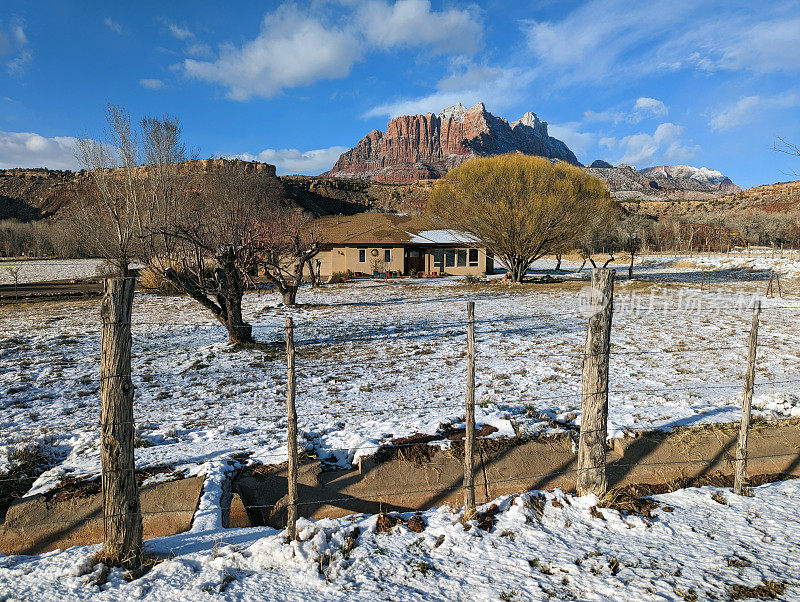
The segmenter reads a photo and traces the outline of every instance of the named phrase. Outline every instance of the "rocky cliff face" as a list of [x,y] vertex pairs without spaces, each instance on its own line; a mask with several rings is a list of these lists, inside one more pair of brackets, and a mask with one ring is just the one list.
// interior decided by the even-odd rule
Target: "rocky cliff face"
[[352,149],[344,153],[330,171],[321,175],[342,178],[355,178],[395,184],[409,184],[420,180],[440,178],[469,158],[517,151],[579,164],[576,157],[564,143],[548,135],[546,122],[541,122],[535,114],[528,112],[520,119],[511,123],[488,112],[482,102],[468,110],[460,104],[445,109],[437,115],[432,114],[397,117],[389,122],[385,133],[374,129]]

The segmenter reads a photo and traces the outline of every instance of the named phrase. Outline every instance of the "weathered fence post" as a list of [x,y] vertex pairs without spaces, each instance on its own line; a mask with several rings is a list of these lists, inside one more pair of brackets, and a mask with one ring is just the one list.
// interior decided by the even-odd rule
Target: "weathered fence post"
[[467,376],[465,405],[466,409],[464,451],[464,502],[465,508],[464,521],[472,520],[477,516],[475,499],[474,476],[475,411],[475,344],[474,321],[474,302],[470,301],[467,305]]
[[578,454],[578,467],[577,490],[579,495],[593,493],[600,497],[607,492],[606,460],[608,401],[608,381],[611,325],[613,310],[613,292],[615,269],[594,269],[592,273],[591,316],[588,321],[587,336],[584,350],[582,374],[582,413]]
[[754,383],[759,319],[761,308],[760,300],[756,300],[754,304],[754,311],[749,339],[748,354],[748,364],[745,376],[744,389],[742,401],[742,412],[735,463],[734,493],[741,495],[747,478],[747,446],[748,434],[751,416],[751,408]]
[[297,491],[298,471],[297,430],[297,418],[295,404],[296,378],[295,373],[295,355],[293,319],[287,316],[285,324],[286,336],[287,373],[287,439],[288,461],[287,472],[288,494],[287,517],[287,535],[290,540],[297,540],[298,496]]
[[101,335],[101,458],[104,523],[104,554],[106,563],[123,565],[134,568],[140,564],[142,553],[142,519],[138,489],[135,476],[133,399],[134,393],[131,377],[131,317],[135,277],[105,279],[101,311],[102,326]]

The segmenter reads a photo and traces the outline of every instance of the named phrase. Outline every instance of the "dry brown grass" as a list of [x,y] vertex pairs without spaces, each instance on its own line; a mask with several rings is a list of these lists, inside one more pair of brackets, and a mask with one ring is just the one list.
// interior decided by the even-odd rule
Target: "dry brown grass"
[[733,600],[758,598],[759,599],[774,599],[782,596],[786,587],[785,583],[776,582],[765,580],[761,585],[755,586],[733,585],[730,590],[730,599]]

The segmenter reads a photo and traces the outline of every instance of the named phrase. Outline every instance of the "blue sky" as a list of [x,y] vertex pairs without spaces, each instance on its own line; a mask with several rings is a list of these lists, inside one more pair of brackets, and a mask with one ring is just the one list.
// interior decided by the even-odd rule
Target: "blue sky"
[[458,101],[468,106],[482,100],[493,114],[514,120],[530,109],[550,124],[550,134],[565,140],[584,164],[598,158],[640,166],[683,163],[717,168],[743,187],[795,179],[800,160],[771,150],[777,135],[800,143],[800,2],[622,2],[613,0],[520,2],[492,0],[475,4],[421,0],[353,0],[298,2],[32,2],[4,0],[0,9],[0,167],[76,167],[72,152],[75,136],[102,137],[105,103],[123,104],[133,115],[172,113],[182,120],[186,141],[202,156],[240,155],[276,164],[281,173],[318,173],[330,167],[340,153],[373,129],[385,129],[387,120],[397,114],[435,112]]

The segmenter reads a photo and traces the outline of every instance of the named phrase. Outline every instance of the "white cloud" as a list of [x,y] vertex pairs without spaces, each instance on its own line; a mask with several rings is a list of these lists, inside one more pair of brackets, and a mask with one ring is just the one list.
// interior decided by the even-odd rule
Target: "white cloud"
[[180,26],[174,23],[168,23],[167,26],[170,33],[172,35],[178,40],[185,41],[189,39],[194,38],[194,34],[189,28],[184,26]]
[[350,33],[300,13],[295,6],[286,5],[264,18],[259,35],[253,40],[240,47],[229,45],[222,46],[218,59],[212,62],[186,59],[182,65],[189,76],[219,84],[228,88],[228,98],[235,100],[248,100],[253,96],[272,97],[283,89],[309,84],[317,80],[345,77],[362,54],[357,41]]
[[640,97],[635,101],[631,111],[604,111],[600,112],[588,111],[584,111],[584,117],[586,121],[610,122],[615,126],[622,122],[633,123],[638,123],[644,118],[660,116],[665,116],[668,112],[666,105],[661,101],[654,98],[644,97]]
[[165,88],[165,83],[161,79],[153,78],[143,78],[139,80],[140,85],[148,89],[155,90],[159,90]]
[[668,112],[666,105],[661,101],[654,98],[646,97],[639,97],[634,104],[634,112],[639,112],[639,113],[651,116],[665,116]]
[[761,73],[800,70],[800,19],[796,12],[796,3],[788,0],[748,6],[742,4],[737,11],[726,10],[713,0],[690,2],[669,2],[665,0],[635,3],[624,0],[591,0],[573,10],[560,20],[523,22],[523,30],[527,36],[528,47],[542,69],[556,74],[560,83],[579,81],[607,82],[609,78],[623,78],[684,68],[705,70],[747,70]]
[[613,148],[617,142],[616,138],[608,136],[602,137],[598,140],[598,145],[609,149]]
[[181,66],[188,76],[227,87],[227,97],[234,100],[247,100],[254,96],[269,98],[286,89],[310,84],[319,80],[345,78],[354,65],[370,51],[400,47],[419,47],[434,53],[471,53],[482,45],[482,29],[470,11],[453,9],[433,11],[428,0],[399,0],[393,4],[378,0],[353,5],[352,12],[336,23],[300,10],[293,4],[286,3],[264,17],[259,33],[254,39],[239,46],[228,44],[222,45],[215,60],[185,59]]
[[588,132],[580,132],[581,124],[577,122],[568,122],[561,124],[548,124],[548,131],[549,135],[565,142],[570,149],[577,155],[584,155],[594,146],[596,138],[596,134]]
[[113,19],[107,16],[104,20],[104,24],[113,32],[118,34],[122,34],[123,32],[121,25],[113,20]]
[[24,29],[24,23],[17,19],[7,29],[0,20],[0,58],[6,58],[5,63],[6,71],[11,75],[19,75],[23,73],[26,67],[32,60],[33,54],[28,42]]
[[342,153],[349,149],[343,146],[334,146],[327,148],[310,150],[305,152],[294,149],[265,149],[255,155],[247,152],[232,156],[249,161],[258,161],[276,165],[279,174],[306,174],[315,175],[330,169]]
[[78,163],[74,155],[77,139],[72,137],[57,137],[47,138],[35,133],[27,132],[12,132],[0,131],[0,168],[31,167],[46,167],[52,169],[78,169]]
[[655,158],[660,158],[672,162],[687,160],[694,156],[699,147],[685,146],[681,139],[684,128],[669,122],[659,124],[653,134],[640,133],[623,137],[619,140],[617,145],[624,153],[618,162],[631,164],[638,167],[652,164]]
[[759,112],[768,109],[786,109],[800,106],[800,94],[794,93],[788,93],[769,97],[764,97],[757,95],[742,97],[734,104],[713,114],[710,124],[713,129],[719,131],[732,128],[750,121],[756,117]]
[[204,58],[208,58],[213,57],[213,52],[211,48],[208,44],[200,42],[195,42],[187,46],[185,51],[187,55],[195,57]]
[[382,1],[370,1],[363,5],[358,12],[360,27],[369,43],[377,47],[389,48],[399,46],[425,46],[436,52],[464,54],[472,54],[482,47],[482,27],[470,10],[452,8],[438,12],[432,11],[430,0],[397,0],[393,5]]

